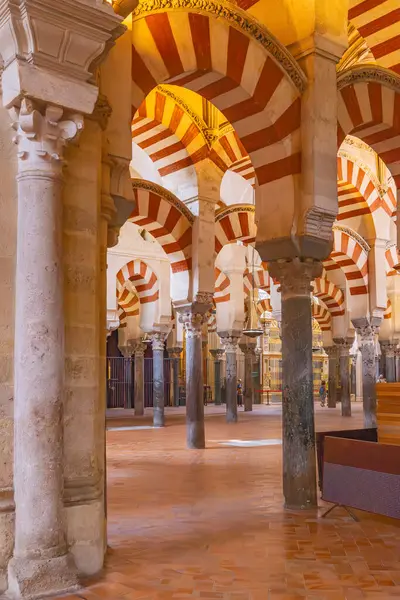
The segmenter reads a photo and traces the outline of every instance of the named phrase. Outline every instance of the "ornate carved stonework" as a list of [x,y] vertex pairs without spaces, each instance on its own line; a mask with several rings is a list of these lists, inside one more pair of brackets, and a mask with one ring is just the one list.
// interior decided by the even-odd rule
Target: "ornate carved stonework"
[[191,10],[202,13],[210,13],[218,18],[226,20],[229,24],[245,33],[263,46],[277,61],[287,73],[301,94],[307,86],[307,81],[303,72],[293,57],[260,22],[250,15],[233,4],[224,0],[172,0],[142,0],[132,13],[134,18],[140,18],[150,12],[177,10]]
[[366,325],[356,327],[358,345],[360,349],[367,345],[372,345],[375,349],[375,342],[376,334],[378,330],[378,327],[368,324],[364,324]]
[[231,353],[235,353],[237,352],[240,336],[228,335],[226,336],[220,336],[221,342],[223,344],[226,354]]
[[164,346],[165,340],[167,336],[166,333],[162,332],[151,332],[153,333],[149,334],[149,339],[151,340],[152,346],[153,351],[162,351],[164,350]]
[[195,338],[202,338],[202,328],[203,324],[207,322],[208,318],[208,313],[185,312],[180,314],[179,320],[183,325],[186,332],[186,336],[188,339]]
[[380,344],[382,352],[385,356],[387,358],[394,358],[396,350],[397,344],[389,341],[381,341]]
[[328,346],[324,348],[325,351],[328,356],[329,359],[336,359],[338,355],[338,349],[336,345],[332,345],[334,346]]
[[352,348],[353,340],[343,338],[335,338],[334,341],[338,349],[338,352],[340,357],[349,357],[349,353],[351,346]]
[[373,82],[380,83],[391,89],[397,93],[400,93],[400,77],[396,75],[393,71],[377,66],[356,65],[338,74],[337,82],[338,90],[340,90],[347,86],[357,83],[364,83]]
[[169,356],[172,359],[179,359],[181,356],[183,349],[182,347],[176,346],[178,347],[173,347],[167,348]]
[[357,241],[360,245],[365,251],[368,254],[370,250],[370,247],[363,237],[351,228],[349,227],[335,224],[333,227],[333,230],[341,231],[347,234],[352,238]]
[[269,272],[271,276],[279,281],[283,300],[296,296],[309,296],[312,290],[311,281],[322,274],[322,263],[310,259],[301,261],[298,257],[291,260],[282,260],[268,263]]
[[133,178],[135,179],[131,179],[131,184],[133,189],[141,189],[149,191],[159,195],[164,198],[170,203],[177,208],[180,213],[193,225],[194,220],[194,216],[192,212],[173,194],[167,190],[163,187],[155,183],[142,179],[137,179]]
[[226,351],[222,348],[218,349],[211,349],[210,352],[214,359],[217,361],[221,360],[225,352]]
[[197,304],[204,305],[205,307],[205,311],[208,312],[209,310],[213,305],[213,299],[214,293],[212,292],[198,291],[195,296],[194,302]]
[[147,348],[147,345],[141,341],[137,342],[136,342],[131,345],[132,351],[132,352],[135,356],[136,357],[143,357],[145,352]]
[[304,220],[304,235],[315,237],[329,241],[332,237],[332,227],[337,215],[337,211],[333,212],[329,212],[325,209],[321,209],[317,207],[313,207],[307,210]]
[[46,172],[50,175],[61,177],[63,164],[63,151],[66,143],[76,139],[83,128],[84,122],[82,115],[76,115],[68,120],[62,120],[64,112],[62,108],[49,105],[40,111],[33,101],[28,99],[23,99],[19,110],[11,109],[10,112],[13,119],[13,128],[17,131],[13,141],[18,145],[19,171],[18,178],[23,176],[30,177],[35,175],[35,171]]

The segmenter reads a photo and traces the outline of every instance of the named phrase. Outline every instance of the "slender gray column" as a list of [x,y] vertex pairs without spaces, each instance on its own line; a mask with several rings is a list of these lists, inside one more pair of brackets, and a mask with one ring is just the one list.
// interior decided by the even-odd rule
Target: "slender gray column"
[[368,323],[357,327],[356,323],[354,323],[356,327],[358,343],[362,356],[363,394],[363,399],[364,421],[365,427],[376,427],[376,420],[376,343],[375,339],[376,335],[377,327]]
[[328,400],[327,404],[328,408],[336,408],[337,396],[337,389],[336,376],[337,370],[338,350],[336,345],[324,348],[328,356]]
[[244,393],[244,408],[245,412],[251,412],[253,409],[254,393],[252,373],[253,361],[255,354],[254,350],[255,346],[250,346],[246,344],[240,344],[240,347],[244,353],[245,357],[245,370]]
[[215,405],[222,405],[221,396],[221,383],[222,385],[221,376],[221,359],[223,355],[224,351],[223,349],[214,349],[210,351],[214,359],[214,401]]
[[123,369],[124,377],[124,383],[127,385],[123,387],[126,391],[125,405],[124,408],[130,409],[133,407],[132,404],[132,363],[131,358],[133,349],[131,344],[124,346],[119,346],[119,349],[123,356],[124,365],[124,371]]
[[286,508],[300,509],[317,506],[316,465],[314,415],[312,352],[312,325],[310,292],[312,279],[319,276],[322,270],[321,263],[309,260],[303,262],[296,258],[290,261],[269,263],[269,271],[271,276],[279,280],[281,285],[282,315],[281,329],[282,335],[282,365],[283,387],[282,417],[283,435],[283,489]]
[[396,380],[396,372],[395,355],[395,351],[397,343],[393,343],[389,341],[381,341],[381,350],[384,356],[385,364],[386,379],[387,383],[394,383]]
[[173,398],[173,402],[174,406],[179,406],[179,374],[180,360],[180,356],[182,352],[182,348],[178,347],[172,347],[167,349],[168,351],[171,362],[172,372],[172,382]]
[[165,423],[165,415],[164,378],[164,343],[166,336],[164,332],[153,332],[150,337],[152,343],[153,355],[153,427],[164,427]]
[[144,416],[144,355],[146,348],[146,344],[140,342],[135,344],[133,348],[134,354],[134,367],[135,371],[134,384],[134,404],[135,416]]
[[396,382],[400,382],[400,348],[396,348],[395,353],[395,357],[396,375]]
[[351,416],[350,380],[350,374],[349,370],[350,364],[350,358],[349,351],[353,342],[345,339],[335,339],[335,343],[337,344],[339,351],[339,366],[341,390],[341,415],[347,417]]
[[261,398],[260,385],[261,387],[260,378],[260,365],[262,358],[262,349],[257,347],[255,350],[255,359],[254,368],[255,366],[254,373],[253,385],[254,393],[254,404],[261,404]]
[[381,374],[380,362],[380,358],[379,355],[375,355],[375,364],[376,380],[378,380],[378,379]]
[[204,409],[203,392],[203,370],[202,347],[202,327],[206,317],[204,313],[186,312],[179,317],[184,326],[186,331],[186,414],[187,436],[187,446],[191,449],[205,449]]
[[351,355],[351,387],[350,391],[354,396],[356,400],[357,398],[357,351],[356,353]]
[[238,332],[237,335],[231,334],[220,336],[225,349],[226,357],[226,421],[229,423],[235,423],[238,419],[237,394],[237,350],[240,336]]
[[63,111],[57,107],[48,107],[42,116],[29,101],[22,100],[17,140],[19,152],[17,246],[15,304],[15,348],[14,352],[15,384],[14,411],[14,470],[15,538],[14,552],[8,568],[9,594],[18,598],[38,597],[45,593],[67,590],[77,583],[73,561],[67,553],[64,510],[63,417],[65,357],[64,350],[64,318],[62,232],[62,128],[59,123]]

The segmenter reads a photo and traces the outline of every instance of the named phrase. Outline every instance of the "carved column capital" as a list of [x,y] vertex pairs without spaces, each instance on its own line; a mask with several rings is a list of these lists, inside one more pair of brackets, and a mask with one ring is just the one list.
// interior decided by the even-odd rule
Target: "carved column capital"
[[309,296],[312,290],[311,281],[320,276],[322,272],[322,263],[311,259],[300,260],[298,257],[291,260],[280,260],[268,263],[268,269],[272,278],[277,279],[280,283],[280,289],[283,300],[293,297],[305,296]]
[[186,337],[190,339],[191,338],[202,338],[202,328],[204,323],[206,323],[209,317],[209,313],[189,312],[184,312],[179,315],[179,320],[183,325],[186,332]]
[[326,353],[327,354],[329,359],[336,359],[338,356],[338,349],[336,345],[332,345],[334,346],[328,346],[324,348]]
[[398,344],[393,342],[384,340],[380,342],[381,350],[383,354],[384,354],[386,358],[394,358],[396,350],[397,345]]
[[151,339],[152,347],[153,351],[162,351],[164,350],[165,340],[167,336],[168,335],[164,332],[152,332],[149,336],[150,341]]
[[83,115],[74,115],[63,121],[64,110],[57,106],[50,105],[40,108],[30,99],[23,99],[19,109],[11,109],[10,113],[13,120],[13,127],[16,131],[14,141],[18,147],[19,171],[18,178],[41,176],[45,174],[53,178],[61,178],[64,158],[64,148],[67,143],[77,138],[84,126]]
[[214,360],[219,361],[221,360],[225,352],[226,351],[222,348],[218,349],[211,349],[210,352],[214,359]]
[[133,342],[131,346],[132,352],[135,356],[136,357],[143,357],[147,348],[147,346],[144,342],[140,341],[138,342]]
[[255,355],[255,346],[249,346],[246,344],[239,344],[239,347],[246,357],[254,357]]
[[338,349],[339,357],[349,357],[350,355],[349,353],[353,343],[353,340],[348,339],[344,338],[335,338],[334,341]]
[[220,336],[221,342],[223,344],[226,354],[232,353],[236,354],[238,347],[240,336],[238,335],[231,335],[227,334],[229,335]]
[[169,356],[172,359],[179,359],[181,356],[183,349],[182,347],[169,347],[171,348],[167,348]]
[[132,355],[132,347],[130,344],[126,344],[128,345],[119,346],[119,349],[124,358],[130,358]]
[[361,326],[356,327],[358,347],[362,350],[363,347],[371,345],[375,346],[376,334],[378,330],[378,327],[370,324],[366,324]]

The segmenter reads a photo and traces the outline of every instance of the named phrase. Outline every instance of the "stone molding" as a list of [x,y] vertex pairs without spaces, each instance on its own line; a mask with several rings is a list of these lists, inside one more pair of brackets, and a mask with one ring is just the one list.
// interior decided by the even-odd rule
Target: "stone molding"
[[103,486],[102,477],[98,473],[94,476],[73,478],[66,478],[64,481],[64,505],[67,506],[79,505],[100,500],[102,498],[103,490]]
[[98,94],[98,87],[94,85],[93,74],[115,41],[127,29],[122,24],[122,18],[116,15],[108,3],[100,3],[95,0],[63,0],[59,3],[52,0],[0,0],[0,51],[3,61],[2,87],[3,91],[3,103],[7,108],[18,105],[23,97],[34,98],[42,102],[56,104],[74,111],[80,111],[86,114],[92,113]]
[[149,334],[149,338],[151,341],[153,351],[164,351],[165,343],[165,342],[167,335],[165,332],[152,332]]
[[134,202],[134,196],[131,181],[130,171],[129,167],[130,163],[130,159],[110,154],[109,157],[111,167],[110,178],[110,193],[114,200],[121,198],[129,202]]
[[394,72],[382,67],[375,65],[357,65],[338,73],[337,82],[338,91],[347,86],[356,84],[357,83],[366,83],[370,82],[375,83],[380,83],[391,89],[397,93],[400,93],[400,77],[395,74]]
[[280,65],[290,78],[297,89],[301,94],[307,87],[306,76],[292,55],[259,21],[234,4],[225,0],[142,0],[132,14],[134,20],[142,18],[148,13],[184,10],[199,13],[210,14],[217,18],[224,20],[237,29],[242,31],[256,42],[264,47],[267,51]]
[[332,227],[337,215],[337,211],[332,212],[315,206],[308,209],[304,218],[304,235],[318,238],[329,241],[332,239]]
[[230,214],[240,212],[247,212],[255,214],[255,206],[247,204],[238,204],[240,205],[235,205],[227,207],[224,207],[216,212],[215,219],[216,224],[223,218]]
[[282,301],[291,297],[296,297],[305,296],[309,297],[312,290],[311,282],[322,274],[322,263],[311,259],[300,260],[298,257],[291,260],[280,260],[268,263],[268,269],[271,277],[280,282],[280,289],[282,296]]
[[138,189],[142,189],[159,195],[165,199],[171,204],[193,225],[195,218],[193,214],[173,193],[169,191],[165,188],[157,184],[147,180],[141,179],[131,178],[131,185],[133,190]]
[[84,118],[80,115],[76,115],[68,120],[62,120],[64,110],[60,107],[48,105],[40,110],[35,102],[29,99],[22,99],[20,110],[11,108],[10,113],[13,120],[12,127],[17,131],[13,141],[18,145],[18,162],[19,168],[18,179],[42,176],[46,174],[50,177],[61,178],[64,158],[63,150],[67,143],[77,139],[84,126]]

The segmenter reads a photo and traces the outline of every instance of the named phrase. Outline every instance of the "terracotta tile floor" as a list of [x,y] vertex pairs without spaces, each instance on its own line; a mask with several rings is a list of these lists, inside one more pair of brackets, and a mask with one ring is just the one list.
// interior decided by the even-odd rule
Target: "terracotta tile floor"
[[[400,526],[395,522],[360,513],[361,522],[355,524],[341,509],[334,512],[332,518],[320,521],[317,512],[298,513],[285,512],[282,507],[281,482],[281,445],[233,447],[221,445],[226,440],[280,440],[280,413],[278,407],[259,407],[251,414],[240,414],[239,424],[226,425],[220,408],[208,407],[206,423],[207,451],[190,451],[185,448],[185,427],[182,409],[169,409],[166,428],[162,430],[110,430],[107,435],[108,473],[109,550],[103,575],[68,599],[149,600],[219,599],[224,600],[334,600],[383,599],[400,598]],[[359,405],[354,407],[353,419],[341,419],[339,411],[317,408],[317,426],[318,430],[359,426],[362,422]],[[113,418],[109,427],[138,425],[138,420]]]

